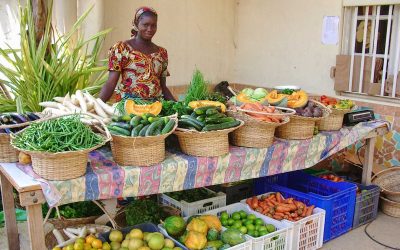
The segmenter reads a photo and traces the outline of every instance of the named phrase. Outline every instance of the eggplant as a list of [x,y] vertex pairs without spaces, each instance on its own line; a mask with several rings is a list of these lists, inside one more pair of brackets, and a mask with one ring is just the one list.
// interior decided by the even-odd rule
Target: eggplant
[[24,123],[28,121],[24,116],[17,113],[11,113],[10,115],[14,121],[16,121],[18,123]]
[[40,117],[35,114],[31,112],[29,112],[25,115],[27,115],[30,121],[32,121],[40,119]]
[[5,129],[4,129],[7,134],[8,134],[12,133],[11,129],[7,128]]
[[0,122],[4,124],[8,124],[11,120],[11,117],[8,115],[1,115],[0,118]]

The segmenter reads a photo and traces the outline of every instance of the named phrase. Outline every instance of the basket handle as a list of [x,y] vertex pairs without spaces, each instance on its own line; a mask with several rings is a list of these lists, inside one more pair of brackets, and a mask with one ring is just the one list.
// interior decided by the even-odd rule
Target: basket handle
[[309,100],[319,105],[328,112],[331,113],[332,113],[332,110],[322,103],[316,100],[312,99]]
[[296,111],[294,109],[288,108],[279,107],[275,107],[275,108],[287,111],[290,111],[287,113],[271,113],[256,111],[248,110],[240,108],[235,108],[239,111],[243,111],[242,112],[258,114],[264,115],[279,116],[288,116],[296,114]]

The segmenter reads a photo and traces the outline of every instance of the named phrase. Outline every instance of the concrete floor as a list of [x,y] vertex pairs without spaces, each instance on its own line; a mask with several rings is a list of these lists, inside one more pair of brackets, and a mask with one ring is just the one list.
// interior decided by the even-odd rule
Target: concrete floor
[[[362,226],[325,244],[322,249],[325,250],[374,250],[389,249],[378,244],[371,240],[364,232],[365,226]],[[396,249],[400,249],[400,218],[393,218],[379,212],[378,218],[368,227],[369,234],[377,240]],[[27,227],[25,222],[18,224],[21,242],[21,250],[29,250],[29,238],[27,234]],[[0,228],[0,250],[4,250],[8,249],[6,234],[4,228]]]

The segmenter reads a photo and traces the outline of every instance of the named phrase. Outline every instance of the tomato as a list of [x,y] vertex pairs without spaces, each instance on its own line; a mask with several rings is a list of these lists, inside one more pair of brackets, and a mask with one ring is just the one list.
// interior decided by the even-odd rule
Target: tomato
[[321,101],[328,98],[326,95],[323,95],[320,97]]

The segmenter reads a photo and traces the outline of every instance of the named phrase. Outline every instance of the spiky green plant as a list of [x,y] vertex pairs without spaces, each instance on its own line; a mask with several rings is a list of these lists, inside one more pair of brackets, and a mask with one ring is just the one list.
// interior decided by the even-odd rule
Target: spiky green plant
[[13,97],[11,99],[5,95],[0,95],[0,112],[16,111],[16,102],[15,98],[20,98],[22,106],[25,110],[34,111],[41,111],[40,102],[44,101],[48,101],[57,96],[64,96],[68,93],[74,93],[79,89],[85,89],[93,94],[97,93],[106,79],[107,66],[99,58],[101,47],[106,35],[111,29],[104,30],[86,39],[80,29],[83,22],[90,12],[92,8],[88,9],[76,22],[73,26],[70,31],[62,35],[57,33],[52,27],[51,23],[52,17],[52,1],[50,1],[48,12],[47,21],[42,39],[37,44],[35,36],[35,25],[32,13],[31,1],[27,1],[27,5],[19,8],[20,26],[20,49],[14,49],[7,45],[7,48],[0,48],[0,55],[7,63],[0,63],[0,71],[5,77],[5,83]]

